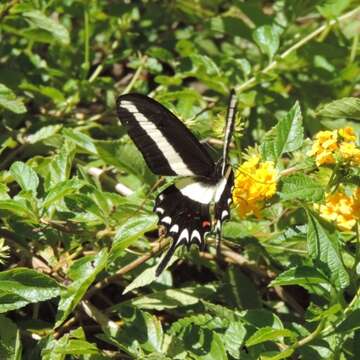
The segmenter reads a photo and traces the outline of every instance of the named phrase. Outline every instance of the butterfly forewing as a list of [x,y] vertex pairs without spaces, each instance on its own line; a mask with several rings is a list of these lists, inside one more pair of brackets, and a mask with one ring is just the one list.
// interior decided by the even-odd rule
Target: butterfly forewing
[[117,101],[117,111],[121,122],[127,129],[130,136],[143,155],[146,162],[153,173],[166,176],[210,176],[214,171],[214,163],[210,156],[206,150],[180,120],[162,105],[148,97],[137,94],[128,94],[119,97]]

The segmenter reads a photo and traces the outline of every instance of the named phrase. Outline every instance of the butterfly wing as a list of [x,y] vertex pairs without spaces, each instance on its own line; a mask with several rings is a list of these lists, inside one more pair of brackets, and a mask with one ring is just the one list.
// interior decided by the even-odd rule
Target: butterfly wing
[[[160,275],[168,263],[177,247],[185,245],[189,248],[191,244],[196,244],[203,250],[205,246],[205,234],[211,230],[211,220],[209,210],[210,199],[207,203],[210,196],[210,190],[204,183],[191,179],[187,179],[185,184],[181,183],[182,180],[168,187],[162,192],[158,196],[156,200],[154,210],[159,215],[159,224],[165,227],[167,234],[173,238],[172,244],[156,270],[156,276]],[[198,191],[198,195],[202,198],[202,202],[198,201],[198,197],[190,198],[189,188]]]
[[158,102],[146,96],[138,94],[129,94],[118,97],[117,102],[117,110],[118,116],[121,122],[126,128],[131,138],[141,152],[148,166],[154,174],[169,176],[209,176],[214,172],[215,164],[206,150],[195,137],[178,118]]

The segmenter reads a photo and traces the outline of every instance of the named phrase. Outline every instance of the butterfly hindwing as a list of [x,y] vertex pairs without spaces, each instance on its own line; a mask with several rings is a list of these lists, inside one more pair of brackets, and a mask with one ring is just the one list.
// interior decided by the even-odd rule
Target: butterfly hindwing
[[[171,236],[173,240],[172,244],[164,258],[157,268],[157,275],[161,273],[167,264],[177,247],[185,245],[189,248],[191,244],[196,244],[203,250],[205,246],[205,239],[206,233],[210,231],[211,227],[211,220],[209,210],[209,203],[202,203],[185,196],[181,191],[183,184],[175,184],[168,187],[162,192],[158,196],[156,200],[154,210],[159,215],[159,225],[163,225],[166,230],[167,235]],[[202,183],[194,181],[199,189]]]
[[117,111],[121,122],[126,128],[130,136],[142,154],[147,164],[154,174],[167,176],[210,176],[214,170],[214,163],[207,151],[199,142],[196,138],[176,116],[159,103],[148,97],[138,94],[129,94],[118,97],[117,101]]

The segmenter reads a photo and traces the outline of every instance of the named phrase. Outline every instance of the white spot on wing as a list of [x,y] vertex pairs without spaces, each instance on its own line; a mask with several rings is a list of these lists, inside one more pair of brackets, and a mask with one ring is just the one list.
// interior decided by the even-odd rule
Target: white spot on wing
[[221,218],[222,220],[229,215],[229,212],[227,210],[223,210],[221,216]]
[[170,228],[169,232],[177,233],[179,230],[179,226],[176,224],[175,224]]
[[161,219],[161,222],[168,224],[171,224],[172,219],[170,218],[172,217],[166,216],[165,217]]
[[184,238],[188,243],[189,239],[189,234],[188,229],[184,228],[186,229],[183,229],[178,239],[178,242],[181,242]]
[[155,212],[161,214],[165,213],[164,212],[164,209],[160,207],[156,207],[158,208],[155,208]]
[[175,149],[167,140],[160,131],[155,124],[147,119],[138,109],[131,101],[121,100],[119,106],[125,109],[131,113],[135,118],[139,125],[155,143],[164,156],[168,163],[171,169],[176,173],[186,176],[190,176],[195,174],[187,167],[180,155]]
[[213,200],[216,189],[216,185],[209,184],[197,181],[191,178],[186,179],[182,179],[178,181],[175,185],[179,190],[181,194],[187,197],[196,202],[204,204],[209,204]]
[[201,242],[201,238],[200,234],[198,230],[193,230],[191,236],[191,240],[197,239],[200,244]]

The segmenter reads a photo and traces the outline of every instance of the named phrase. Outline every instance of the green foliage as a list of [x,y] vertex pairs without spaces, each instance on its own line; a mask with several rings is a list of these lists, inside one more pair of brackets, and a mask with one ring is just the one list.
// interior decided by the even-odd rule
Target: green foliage
[[[186,0],[162,1],[38,1],[2,1],[0,9],[0,359],[194,359],[198,360],[267,359],[360,359],[360,245],[358,225],[344,232],[317,214],[327,195],[340,189],[350,195],[360,184],[359,164],[339,161],[318,167],[309,152],[316,132],[351,126],[359,136],[360,104],[359,98],[360,62],[358,5],[351,0],[202,1]],[[115,110],[115,98],[125,92],[139,92],[155,98],[174,112],[208,148],[215,160],[220,154],[228,94],[230,89],[235,88],[239,100],[237,124],[230,156],[234,169],[254,153],[260,154],[263,161],[275,162],[277,194],[263,203],[262,217],[241,218],[234,207],[231,221],[224,225],[223,258],[217,260],[213,237],[209,235],[207,251],[179,249],[164,273],[158,279],[154,274],[162,251],[170,242],[158,236],[157,219],[152,210],[156,194],[173,180],[159,179],[149,171],[144,160],[119,123]]]

